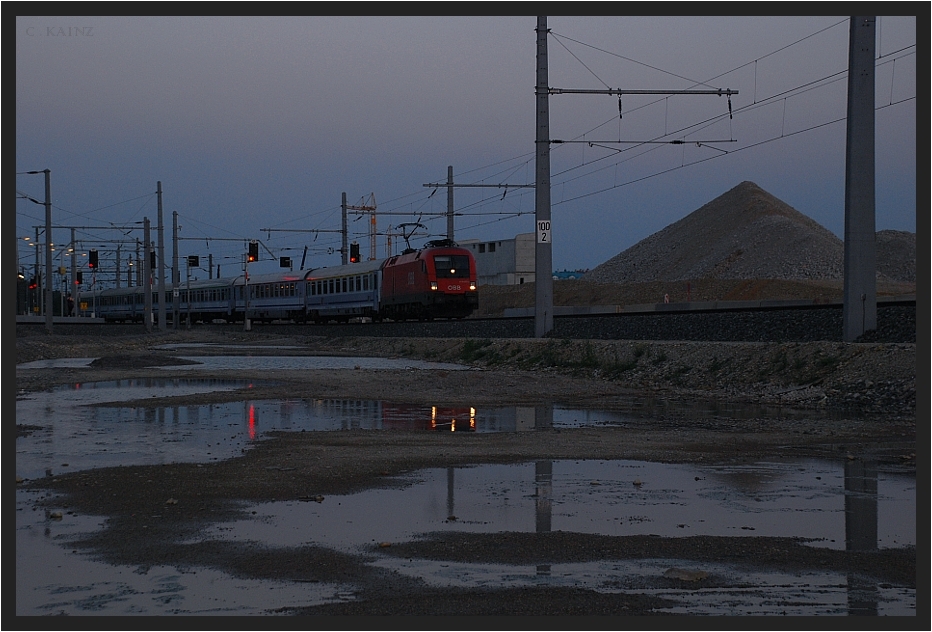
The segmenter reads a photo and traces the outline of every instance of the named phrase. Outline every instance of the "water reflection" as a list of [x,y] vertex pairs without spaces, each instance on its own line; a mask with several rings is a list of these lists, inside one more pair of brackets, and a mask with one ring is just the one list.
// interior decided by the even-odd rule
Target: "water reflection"
[[[424,470],[405,477],[406,488],[382,489],[328,498],[322,503],[283,502],[254,505],[255,518],[220,525],[202,538],[257,542],[273,547],[312,543],[347,552],[365,550],[371,554],[374,542],[407,542],[434,532],[459,531],[480,534],[506,532],[547,533],[552,531],[625,537],[650,535],[659,537],[718,536],[797,537],[813,540],[810,546],[840,549],[847,547],[845,535],[853,528],[871,530],[879,535],[872,548],[915,545],[915,481],[911,477],[878,472],[876,489],[870,494],[879,512],[865,505],[846,508],[846,487],[852,484],[852,470],[841,464],[821,461],[767,462],[746,467],[759,482],[751,486],[733,485],[742,466],[695,466],[626,461],[542,461],[519,465],[490,465]],[[375,564],[434,584],[465,587],[534,585],[539,582],[605,591],[645,592],[645,586],[656,585],[658,593],[698,606],[696,614],[745,614],[745,608],[758,614],[782,614],[788,607],[793,614],[915,614],[915,591],[829,571],[807,570],[794,575],[712,563],[669,560],[624,560],[569,564],[546,559],[531,567],[383,556]],[[690,589],[659,588],[659,577],[672,566],[682,566],[715,576],[715,587],[696,586]]]
[[[540,461],[526,464],[447,468],[414,473],[405,489],[380,489],[314,503],[273,503],[256,507],[257,519],[218,527],[203,537],[246,539],[283,547],[313,542],[336,549],[355,549],[383,541],[403,542],[423,533],[440,530],[598,533],[611,536],[656,535],[668,538],[699,535],[815,538],[814,546],[853,550],[915,546],[915,477],[884,470],[873,463],[850,460],[844,463],[815,461],[758,463],[738,466],[692,466],[626,461]],[[650,414],[634,402],[626,411],[582,410],[550,405],[497,407],[423,406],[378,401],[325,399],[249,400],[228,404],[163,406],[143,408],[99,408],[85,404],[249,386],[242,381],[164,379],[75,384],[51,393],[32,394],[17,401],[17,422],[43,426],[28,437],[17,437],[16,473],[26,478],[90,467],[223,459],[240,453],[271,430],[416,430],[436,432],[525,432],[592,425],[621,426]],[[638,577],[661,575],[670,561],[563,564],[546,561],[526,570],[506,565],[437,564],[428,560],[398,560],[385,557],[374,563],[439,584],[501,586],[539,581],[617,591],[619,581],[630,576],[631,592],[642,591]],[[876,584],[854,575],[821,574],[801,579],[772,573],[757,583],[796,601],[799,614],[828,613],[839,614],[915,614],[915,591]],[[53,579],[35,563],[35,534],[46,533],[47,546],[57,546],[58,524],[35,514],[28,518],[18,492],[17,554],[17,610],[21,589],[38,601],[34,611],[48,613],[68,590],[87,590],[84,571],[68,579]],[[696,590],[675,592],[686,612],[724,614],[724,606],[711,594]],[[735,586],[748,585],[747,572],[711,565],[705,570],[735,577]],[[99,586],[122,580],[110,576],[126,572],[94,566]],[[764,615],[775,601],[763,599],[752,608]],[[217,593],[232,579],[214,578]],[[752,597],[729,594],[746,605]],[[71,560],[68,568],[93,564]],[[121,596],[131,603],[143,597]]]

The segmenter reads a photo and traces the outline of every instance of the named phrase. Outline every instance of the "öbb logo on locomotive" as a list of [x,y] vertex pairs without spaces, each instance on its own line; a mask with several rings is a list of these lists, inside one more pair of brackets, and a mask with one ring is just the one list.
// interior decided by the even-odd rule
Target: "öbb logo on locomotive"
[[[303,323],[347,322],[352,319],[385,320],[428,320],[436,318],[466,318],[478,307],[476,262],[471,252],[450,240],[434,240],[418,250],[408,248],[399,255],[377,260],[361,261],[343,265],[269,274],[229,277],[183,282],[174,294],[169,288],[164,295],[168,320],[176,314],[193,322],[242,322],[246,316],[253,322],[289,321]],[[145,294],[141,286],[99,290],[81,295],[81,315],[96,315],[110,322],[142,322],[145,314]],[[152,314],[158,313],[159,296],[156,290],[152,295]]]

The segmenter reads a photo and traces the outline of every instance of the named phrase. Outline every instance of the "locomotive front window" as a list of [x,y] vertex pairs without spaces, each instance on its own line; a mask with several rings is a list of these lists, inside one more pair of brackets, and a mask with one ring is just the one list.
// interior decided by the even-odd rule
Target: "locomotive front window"
[[469,278],[469,258],[465,255],[439,255],[434,257],[434,261],[437,278]]

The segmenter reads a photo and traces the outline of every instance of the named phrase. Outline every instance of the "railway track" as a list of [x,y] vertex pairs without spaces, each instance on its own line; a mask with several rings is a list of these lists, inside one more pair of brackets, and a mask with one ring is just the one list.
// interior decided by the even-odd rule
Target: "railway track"
[[[722,307],[586,314],[560,315],[554,316],[553,338],[588,339],[784,342],[842,341],[842,304],[808,305],[724,308]],[[337,337],[358,336],[478,338],[534,338],[534,319],[531,315],[505,318],[474,318],[446,320],[303,325],[291,323],[252,324],[252,331],[296,335]],[[880,301],[877,310],[877,329],[864,335],[864,341],[900,343],[916,343],[916,301],[912,300]],[[88,329],[104,327],[110,332],[141,333],[146,330],[142,324],[103,324],[85,319],[65,319],[55,318],[55,332],[64,335],[70,332],[88,333]],[[34,318],[31,323],[17,321],[17,331],[25,334],[44,325],[42,318]],[[242,330],[243,325],[213,323],[192,326],[233,332]]]

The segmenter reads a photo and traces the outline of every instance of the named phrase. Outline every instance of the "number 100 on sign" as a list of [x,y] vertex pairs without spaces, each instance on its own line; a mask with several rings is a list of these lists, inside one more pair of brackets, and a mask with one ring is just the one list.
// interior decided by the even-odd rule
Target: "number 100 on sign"
[[537,221],[537,243],[551,243],[552,238],[551,229],[551,221]]

